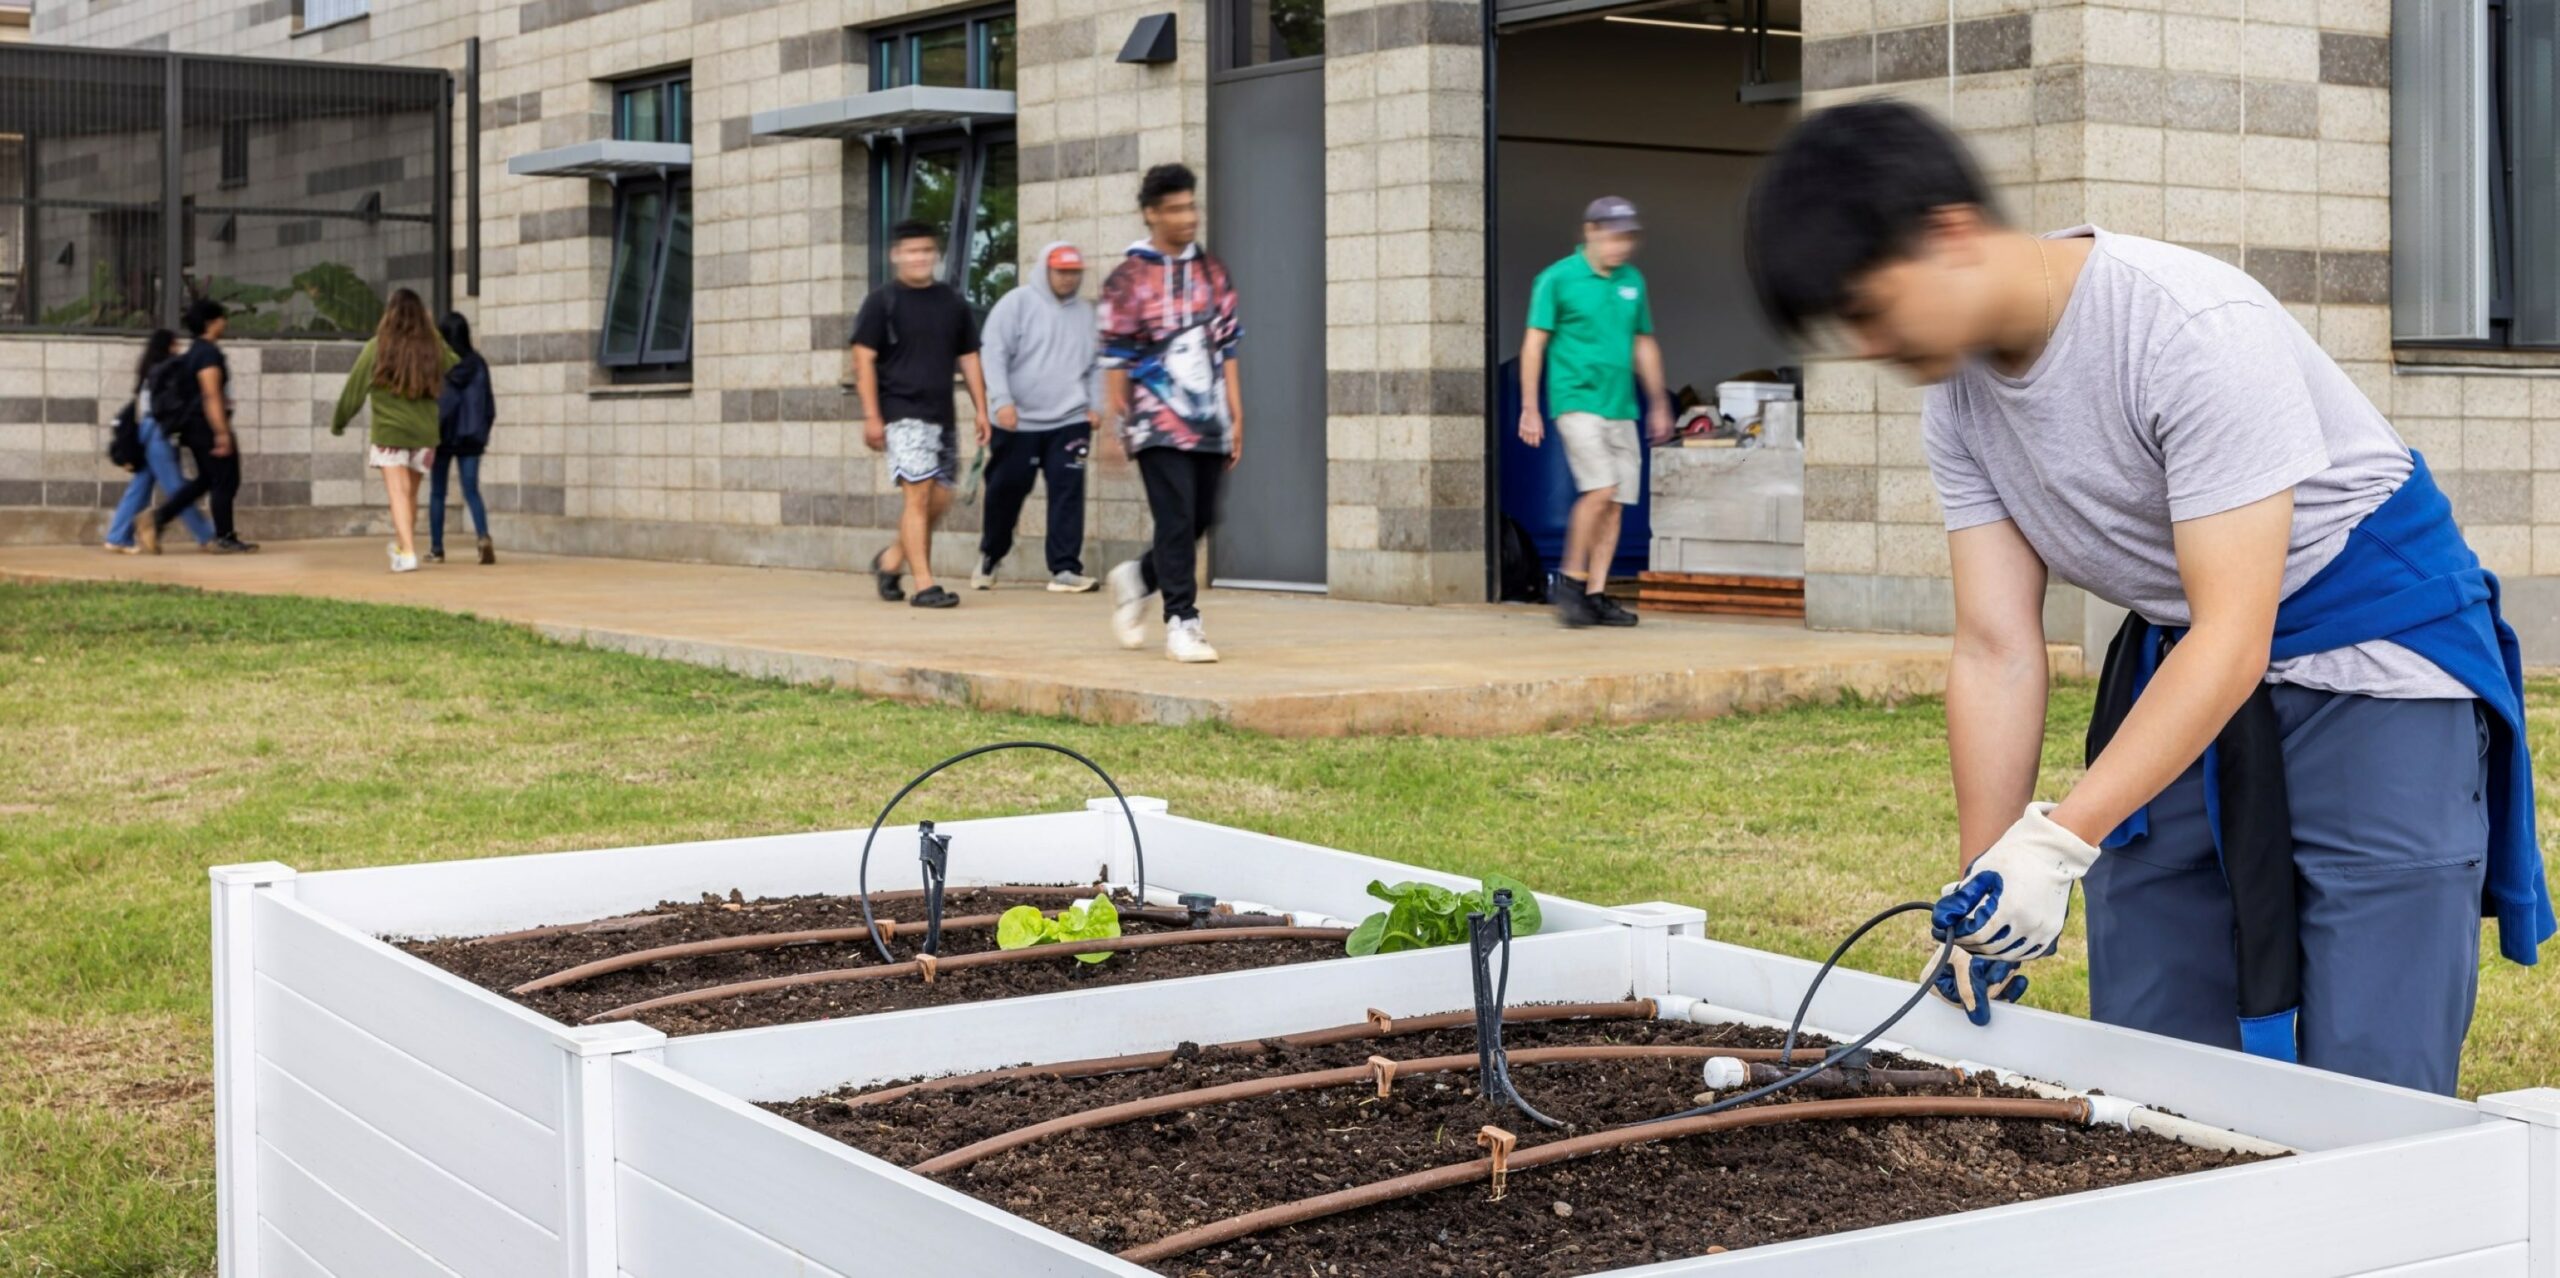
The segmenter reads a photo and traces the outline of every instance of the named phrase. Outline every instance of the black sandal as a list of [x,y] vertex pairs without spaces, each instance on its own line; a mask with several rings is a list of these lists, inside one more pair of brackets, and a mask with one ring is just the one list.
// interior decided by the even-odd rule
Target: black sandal
[[900,584],[902,570],[887,570],[882,567],[882,562],[889,548],[885,547],[874,555],[869,567],[875,578],[879,598],[888,602],[899,602],[907,598]]

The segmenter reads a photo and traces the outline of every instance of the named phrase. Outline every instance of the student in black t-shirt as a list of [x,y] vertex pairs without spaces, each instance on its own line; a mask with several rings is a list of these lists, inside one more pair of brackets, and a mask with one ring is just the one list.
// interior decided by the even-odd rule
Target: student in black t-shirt
[[896,278],[867,297],[855,319],[850,357],[865,416],[865,441],[872,449],[886,452],[903,497],[898,540],[871,560],[881,599],[893,602],[905,597],[897,581],[902,572],[912,572],[918,588],[910,603],[919,608],[946,608],[958,605],[958,596],[934,581],[929,564],[931,529],[948,508],[960,466],[952,386],[955,370],[964,377],[975,412],[974,430],[980,448],[987,446],[990,427],[976,321],[963,297],[935,278],[941,247],[938,233],[926,224],[908,220],[892,229],[889,257]]
[[136,537],[144,549],[157,554],[161,528],[201,497],[207,498],[216,538],[204,547],[213,553],[245,553],[259,547],[238,537],[233,518],[234,501],[243,481],[238,444],[230,412],[227,360],[218,343],[227,326],[226,311],[220,302],[204,297],[189,305],[182,320],[193,341],[182,361],[183,378],[173,379],[169,394],[154,396],[153,412],[194,458],[197,475],[136,523]]

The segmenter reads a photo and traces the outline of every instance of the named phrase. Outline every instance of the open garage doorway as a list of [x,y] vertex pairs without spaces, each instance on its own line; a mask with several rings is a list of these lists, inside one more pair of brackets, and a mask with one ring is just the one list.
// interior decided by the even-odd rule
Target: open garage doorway
[[[1740,256],[1742,205],[1750,181],[1796,115],[1801,0],[1706,0],[1614,6],[1583,0],[1500,0],[1492,59],[1494,122],[1489,232],[1491,364],[1491,573],[1501,594],[1506,516],[1549,574],[1560,561],[1572,486],[1553,430],[1540,450],[1519,442],[1518,360],[1533,284],[1540,272],[1579,248],[1583,210],[1596,196],[1619,195],[1638,206],[1645,230],[1635,262],[1645,277],[1670,392],[1715,414],[1720,382],[1794,379],[1790,347],[1760,318]],[[1650,569],[1794,580],[1799,609],[1802,568],[1802,454],[1790,426],[1777,446],[1729,437],[1649,453],[1645,500],[1625,512],[1613,577],[1628,578]],[[1714,423],[1691,415],[1689,425],[1702,433]]]

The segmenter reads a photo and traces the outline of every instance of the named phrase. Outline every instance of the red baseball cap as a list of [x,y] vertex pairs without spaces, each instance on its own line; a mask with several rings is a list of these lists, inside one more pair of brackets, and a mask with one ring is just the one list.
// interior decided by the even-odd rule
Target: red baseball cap
[[1084,262],[1078,249],[1071,245],[1059,245],[1048,253],[1046,265],[1054,269],[1079,271],[1084,269]]

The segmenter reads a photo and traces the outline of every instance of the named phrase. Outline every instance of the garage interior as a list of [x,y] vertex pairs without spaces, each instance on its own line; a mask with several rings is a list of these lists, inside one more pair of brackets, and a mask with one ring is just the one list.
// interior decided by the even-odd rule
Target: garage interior
[[[1488,303],[1498,369],[1492,429],[1502,513],[1517,522],[1548,572],[1562,556],[1562,510],[1573,498],[1560,447],[1529,450],[1517,440],[1517,359],[1533,280],[1542,269],[1579,246],[1582,210],[1595,196],[1619,195],[1636,203],[1645,227],[1635,262],[1646,278],[1668,387],[1676,398],[1689,388],[1711,414],[1718,405],[1717,385],[1750,374],[1793,380],[1794,355],[1757,312],[1740,254],[1743,200],[1760,165],[1796,117],[1801,0],[1704,0],[1615,6],[1583,0],[1500,3],[1494,53],[1494,146],[1490,234],[1495,280]],[[1672,445],[1651,453],[1646,500],[1625,513],[1616,571],[1622,578],[1665,568],[1722,576],[1802,577],[1802,455],[1790,428],[1767,448],[1757,438],[1713,447]]]

